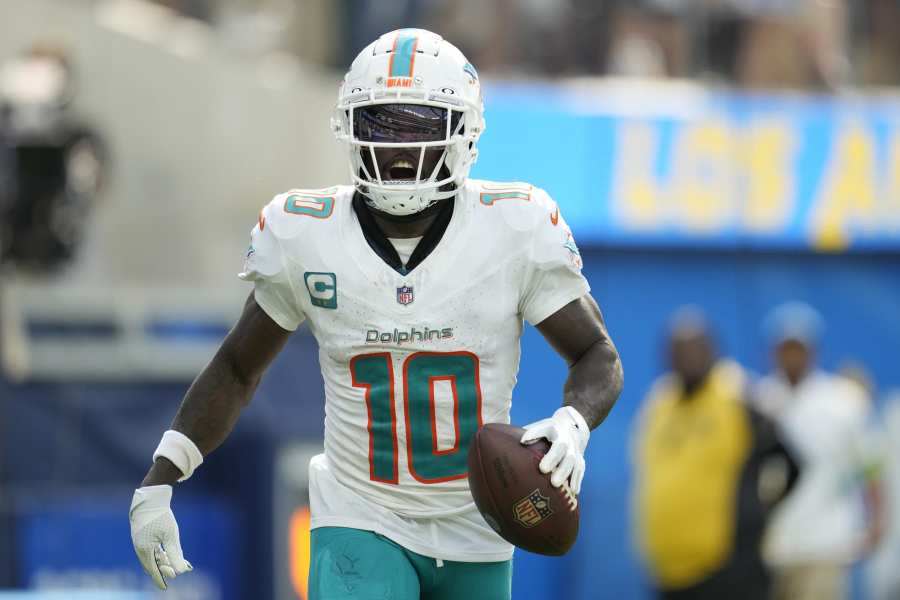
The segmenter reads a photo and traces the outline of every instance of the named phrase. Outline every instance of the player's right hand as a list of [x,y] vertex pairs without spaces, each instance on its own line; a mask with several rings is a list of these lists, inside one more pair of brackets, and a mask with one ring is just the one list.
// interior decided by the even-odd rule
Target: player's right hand
[[160,589],[167,589],[166,579],[170,579],[193,569],[192,565],[184,558],[180,543],[178,526],[170,506],[173,486],[167,485],[144,486],[135,490],[129,514],[132,539],[135,551],[144,569]]

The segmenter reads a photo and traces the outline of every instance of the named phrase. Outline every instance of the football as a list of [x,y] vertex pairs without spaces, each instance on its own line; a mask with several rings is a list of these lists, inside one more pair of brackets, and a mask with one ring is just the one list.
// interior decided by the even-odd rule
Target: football
[[475,504],[489,525],[507,541],[530,552],[556,556],[565,554],[573,544],[577,536],[579,525],[579,511],[577,499],[565,485],[557,489],[551,485],[549,476],[540,472],[538,465],[550,446],[545,439],[529,445],[522,445],[519,441],[524,432],[522,428],[507,424],[488,423],[476,432],[468,453],[468,479]]

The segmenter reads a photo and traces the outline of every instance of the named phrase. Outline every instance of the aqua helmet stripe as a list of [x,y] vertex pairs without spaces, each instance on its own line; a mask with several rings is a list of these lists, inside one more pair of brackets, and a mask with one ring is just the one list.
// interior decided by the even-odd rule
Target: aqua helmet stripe
[[412,77],[414,65],[416,48],[418,43],[418,37],[413,33],[405,30],[401,30],[396,37],[389,67],[389,77]]

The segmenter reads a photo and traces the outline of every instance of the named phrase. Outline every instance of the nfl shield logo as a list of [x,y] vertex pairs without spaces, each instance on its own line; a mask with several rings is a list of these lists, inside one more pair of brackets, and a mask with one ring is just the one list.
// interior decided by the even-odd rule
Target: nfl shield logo
[[397,288],[397,300],[399,304],[403,305],[407,305],[413,302],[414,298],[413,292],[413,288],[410,286],[405,286]]
[[515,503],[513,507],[514,517],[520,524],[527,528],[533,527],[554,513],[550,505],[550,498],[541,494],[540,489],[536,489],[526,497]]

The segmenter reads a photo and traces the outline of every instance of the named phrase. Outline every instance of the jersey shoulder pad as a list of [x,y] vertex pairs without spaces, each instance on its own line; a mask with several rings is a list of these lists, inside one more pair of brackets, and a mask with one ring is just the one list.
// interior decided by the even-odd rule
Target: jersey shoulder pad
[[[277,195],[260,211],[256,225],[252,228],[250,244],[245,255],[243,270],[239,275],[243,280],[275,279],[284,270],[285,260],[283,243],[295,239],[304,239],[309,236],[299,237],[306,227],[310,227],[309,223],[318,222],[332,222],[330,218],[340,204],[346,192],[341,186],[316,190],[302,190],[296,189]],[[289,245],[296,250],[295,243]]]
[[292,189],[275,196],[260,212],[258,227],[262,230],[268,228],[277,239],[289,239],[295,237],[312,224],[321,224],[333,222],[332,218],[339,206],[344,200],[348,186],[334,186],[329,188],[315,189]]

